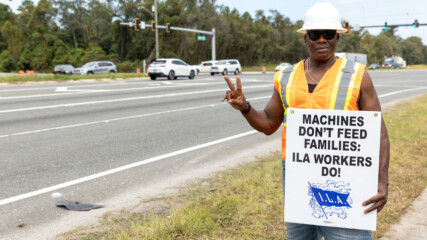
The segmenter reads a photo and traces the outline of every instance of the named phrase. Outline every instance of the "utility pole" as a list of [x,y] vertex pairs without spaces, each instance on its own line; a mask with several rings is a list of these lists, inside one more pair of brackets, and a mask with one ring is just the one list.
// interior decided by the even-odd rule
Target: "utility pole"
[[[158,28],[156,27],[155,31],[155,35],[156,47],[155,45],[156,51],[156,59],[160,58],[159,57],[159,47],[158,32]],[[155,16],[155,23],[158,24],[158,20],[157,15],[158,17],[157,4],[157,0],[154,0]]]

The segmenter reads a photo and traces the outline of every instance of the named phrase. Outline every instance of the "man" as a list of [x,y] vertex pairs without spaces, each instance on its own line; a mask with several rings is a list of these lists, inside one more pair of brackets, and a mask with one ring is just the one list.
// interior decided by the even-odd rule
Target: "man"
[[[283,122],[282,144],[283,166],[283,187],[285,190],[286,131],[286,112],[287,107],[318,109],[329,109],[375,111],[381,111],[381,107],[371,79],[364,65],[352,62],[342,58],[335,57],[335,50],[340,38],[339,33],[347,32],[342,27],[338,10],[329,3],[316,3],[306,13],[303,27],[297,31],[304,34],[304,40],[310,56],[290,68],[277,72],[274,77],[274,83],[275,87],[271,98],[263,111],[256,111],[246,100],[242,91],[241,80],[237,77],[236,82],[237,88],[233,85],[228,77],[224,77],[230,89],[222,99],[227,101],[233,108],[240,110],[250,125],[255,129],[268,135],[274,133]],[[291,223],[287,223],[287,239],[319,239],[323,236],[327,239],[372,239],[371,231],[319,226]],[[381,211],[387,201],[388,189],[389,143],[387,130],[382,119],[381,128],[380,155],[378,186],[378,194],[363,202],[363,206],[372,205],[365,210],[366,214],[374,210]],[[337,83],[340,84],[338,88],[334,87]]]

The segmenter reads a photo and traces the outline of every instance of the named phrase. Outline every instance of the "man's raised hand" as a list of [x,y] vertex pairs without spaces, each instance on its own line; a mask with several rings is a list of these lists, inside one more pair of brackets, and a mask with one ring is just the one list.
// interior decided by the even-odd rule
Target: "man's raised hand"
[[220,100],[223,101],[227,100],[228,103],[234,108],[241,111],[246,109],[248,107],[246,101],[246,99],[242,91],[242,89],[241,80],[239,76],[236,77],[236,82],[237,90],[231,82],[230,78],[228,76],[224,76],[224,78],[226,82],[230,89],[230,90],[227,91],[225,96]]

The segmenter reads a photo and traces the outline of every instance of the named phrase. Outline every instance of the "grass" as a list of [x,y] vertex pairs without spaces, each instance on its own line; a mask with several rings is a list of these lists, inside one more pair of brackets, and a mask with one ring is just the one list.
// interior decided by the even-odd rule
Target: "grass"
[[[110,217],[106,216],[99,226],[85,227],[66,233],[58,237],[62,239],[120,239],[124,240],[137,239],[285,239],[285,226],[283,220],[283,204],[280,153],[276,153],[240,167],[218,173],[214,178],[205,181],[209,182],[208,186],[203,187],[198,184],[191,186],[180,195],[153,201],[158,203],[167,202],[169,206],[161,211],[131,212],[123,212],[117,217]],[[374,239],[381,237],[390,225],[396,222],[405,210],[427,185],[427,119],[427,95],[395,106],[388,111],[384,111],[384,116],[389,133],[391,148],[391,157],[389,175],[390,182],[388,204],[378,215],[377,230],[374,234]]]
[[126,78],[145,77],[149,76],[145,74],[129,73],[116,73],[114,74],[106,74],[84,75],[57,75],[59,74],[53,75],[54,74],[38,75],[36,74],[32,76],[28,75],[20,76],[0,76],[0,83],[15,83],[22,82],[55,81],[75,81],[85,79],[107,79],[105,78],[111,79]]
[[265,67],[267,72],[275,72],[275,69],[278,64],[273,64],[275,65],[269,64],[265,64],[267,65],[257,66],[243,66],[242,69],[243,73],[248,72],[257,72],[261,73],[262,72],[262,68]]
[[384,113],[389,135],[391,147],[390,155],[391,155],[389,174],[389,183],[390,181],[388,202],[385,208],[379,214],[379,218],[376,232],[374,232],[374,236],[378,237],[382,235],[391,223],[397,222],[402,213],[427,186],[427,150],[427,118],[425,113],[427,112],[427,96],[423,96],[409,102],[403,103],[393,107],[393,111],[387,111]]
[[406,69],[427,69],[427,65],[423,64],[424,65],[419,64],[421,65],[408,65]]

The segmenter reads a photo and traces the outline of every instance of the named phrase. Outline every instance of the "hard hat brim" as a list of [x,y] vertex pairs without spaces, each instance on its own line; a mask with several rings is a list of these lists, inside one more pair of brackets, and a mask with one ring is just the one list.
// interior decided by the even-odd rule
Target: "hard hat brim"
[[346,29],[342,28],[326,28],[322,27],[316,28],[303,28],[305,27],[302,28],[296,31],[299,33],[304,33],[304,34],[308,32],[306,31],[313,30],[336,30],[338,34],[339,33],[346,33],[347,31]]

